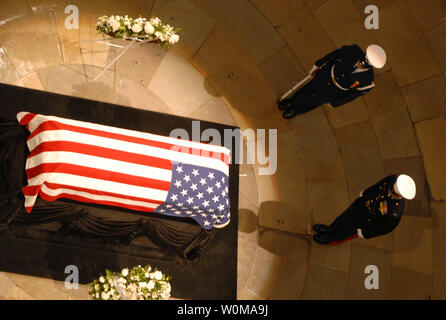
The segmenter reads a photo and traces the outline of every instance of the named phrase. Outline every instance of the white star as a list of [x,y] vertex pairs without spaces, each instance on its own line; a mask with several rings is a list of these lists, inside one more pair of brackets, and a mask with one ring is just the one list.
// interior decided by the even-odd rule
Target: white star
[[162,213],[166,212],[166,210],[162,209],[158,210]]
[[225,187],[225,190],[227,194],[228,192],[228,187]]
[[206,183],[206,179],[205,178],[201,178],[199,183],[203,184],[202,185],[203,187]]
[[200,215],[203,217],[207,217],[207,214],[203,213]]
[[171,197],[172,202],[173,201],[176,201],[178,198],[179,197],[175,194],[174,193]]
[[226,192],[224,191],[222,191],[222,196],[225,197],[226,196]]
[[208,176],[212,181],[215,177],[214,178],[214,173],[210,172]]
[[176,179],[175,185],[177,188],[181,187],[181,181],[177,180]]
[[193,198],[191,197],[190,196],[187,200],[187,201],[189,205],[193,203]]
[[207,221],[204,221],[205,226],[209,226],[210,224],[210,222],[206,220]]
[[226,200],[226,204],[228,205],[229,204],[229,200],[227,198]]
[[192,184],[192,186],[190,188],[194,191],[196,191],[197,187],[197,184]]
[[179,207],[183,207],[183,203],[177,203],[178,208]]
[[201,193],[198,193],[196,197],[199,199],[202,199],[203,197],[203,193],[199,192]]
[[182,167],[180,166],[179,165],[176,169],[176,170],[178,173],[182,173],[183,171]]
[[187,209],[186,214],[192,214],[192,211],[188,210]]
[[176,210],[174,213],[178,215],[182,214],[181,213],[180,211]]
[[201,210],[197,210],[197,213],[202,213],[204,211],[200,209]]
[[189,175],[185,175],[184,180],[187,182],[191,181],[190,180],[190,176]]
[[222,183],[218,182],[214,185],[219,189],[221,188],[221,184]]
[[191,209],[198,210],[200,208],[197,206],[195,206]]
[[211,208],[207,210],[209,211],[208,212],[212,213],[212,212],[216,211],[215,210]]
[[223,184],[224,182],[225,184],[225,178],[223,176],[221,180]]
[[213,188],[212,187],[208,187],[207,190],[207,191],[209,194],[213,193]]
[[171,206],[173,205],[167,205],[164,207],[169,208],[173,207]]
[[209,205],[209,201],[205,200],[203,203],[204,208],[208,207]]
[[230,213],[228,213],[227,216],[227,218],[230,218]]
[[215,203],[219,201],[219,196],[215,195],[212,200],[215,202],[213,203]]
[[218,206],[218,210],[221,211],[225,210],[224,209],[224,205],[222,204],[221,204]]
[[192,175],[193,174],[196,178],[197,175],[199,175],[198,169],[193,169]]
[[188,191],[185,189],[183,189],[181,193],[183,197],[186,195],[187,195]]
[[217,219],[219,217],[215,214],[211,215],[211,216],[213,219]]
[[216,222],[218,224],[222,221],[218,219],[214,222]]

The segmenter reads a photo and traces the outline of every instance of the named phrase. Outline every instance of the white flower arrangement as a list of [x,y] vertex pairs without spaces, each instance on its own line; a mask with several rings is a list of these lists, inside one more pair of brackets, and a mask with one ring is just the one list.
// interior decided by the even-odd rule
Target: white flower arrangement
[[140,17],[135,19],[127,17],[127,15],[123,16],[115,15],[117,16],[108,16],[104,15],[99,18],[95,28],[102,33],[111,37],[121,39],[132,39],[136,38],[142,40],[150,40],[153,42],[169,47],[175,44],[179,41],[179,36],[177,33],[180,29],[171,26],[167,24],[163,24],[159,18],[153,17],[149,20]]
[[152,269],[150,265],[143,267],[140,265],[130,270],[127,268],[122,269],[120,273],[112,272],[106,269],[106,276],[102,275],[97,279],[88,284],[90,288],[89,293],[90,298],[94,300],[165,300],[169,299],[171,291],[171,286],[169,282],[171,277],[164,274],[160,271],[156,269]]

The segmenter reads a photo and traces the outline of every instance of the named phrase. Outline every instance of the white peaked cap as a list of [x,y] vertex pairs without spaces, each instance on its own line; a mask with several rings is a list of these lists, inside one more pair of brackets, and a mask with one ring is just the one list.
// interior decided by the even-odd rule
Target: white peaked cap
[[410,200],[414,199],[416,194],[416,185],[414,181],[410,176],[403,174],[398,176],[397,180],[394,185],[394,188],[395,192],[407,199]]
[[379,69],[383,67],[386,63],[387,57],[385,52],[383,48],[378,45],[374,44],[370,45],[369,45],[366,51],[366,57],[371,65],[374,67]]

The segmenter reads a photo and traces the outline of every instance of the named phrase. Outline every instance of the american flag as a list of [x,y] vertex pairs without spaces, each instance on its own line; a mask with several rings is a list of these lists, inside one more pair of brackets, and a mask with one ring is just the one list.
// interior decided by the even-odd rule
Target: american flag
[[28,183],[23,189],[26,211],[31,212],[38,196],[47,201],[53,201],[59,198],[66,198],[78,201],[115,206],[133,210],[157,213],[170,216],[192,218],[206,230],[226,226],[230,220],[230,206],[228,192],[230,150],[224,147],[207,144],[74,120],[19,111],[17,118],[20,124],[26,126],[30,133],[27,143],[30,152],[26,164]]

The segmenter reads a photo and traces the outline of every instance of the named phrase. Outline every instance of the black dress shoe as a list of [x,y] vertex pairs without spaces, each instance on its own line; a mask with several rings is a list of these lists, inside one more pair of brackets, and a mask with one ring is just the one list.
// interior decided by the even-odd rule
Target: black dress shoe
[[287,119],[291,119],[295,117],[298,114],[296,113],[294,108],[291,108],[286,110],[283,113],[283,118]]
[[285,99],[281,101],[277,100],[279,101],[277,101],[279,110],[284,111],[290,108],[291,106],[290,102],[288,101],[290,100]]
[[326,245],[330,243],[331,242],[328,237],[325,237],[327,236],[322,234],[318,234],[313,236],[314,241],[322,245]]
[[327,233],[329,228],[329,226],[322,224],[317,224],[313,226],[313,230],[318,233]]

